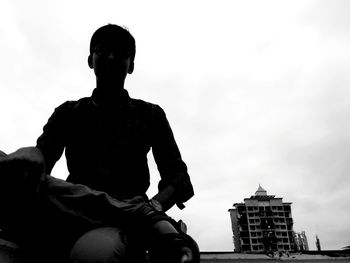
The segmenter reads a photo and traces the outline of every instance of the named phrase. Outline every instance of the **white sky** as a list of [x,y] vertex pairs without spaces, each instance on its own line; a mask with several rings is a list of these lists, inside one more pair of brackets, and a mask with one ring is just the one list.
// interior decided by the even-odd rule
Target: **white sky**
[[[65,101],[91,95],[95,82],[93,73],[87,66],[88,47],[91,35],[99,27],[107,23],[114,23],[127,26],[135,37],[137,48],[135,72],[127,79],[126,86],[131,96],[159,104],[165,109],[184,159],[188,165],[196,193],[195,197],[188,202],[185,210],[172,209],[170,213],[176,219],[183,218],[189,227],[189,232],[199,243],[201,250],[233,250],[232,234],[228,210],[233,204],[253,195],[259,183],[271,194],[291,202],[295,231],[306,230],[310,249],[315,249],[315,234],[319,236],[323,249],[339,249],[350,244],[350,178],[350,123],[350,73],[350,2],[333,0],[325,1],[237,1],[233,0],[191,1],[102,1],[72,0],[49,1],[2,0],[0,4],[0,48],[1,52],[0,75],[0,149],[9,152],[23,146],[33,145],[54,108]],[[67,176],[63,159],[52,174],[63,179]],[[159,176],[151,160],[153,178],[150,193],[154,193]]]

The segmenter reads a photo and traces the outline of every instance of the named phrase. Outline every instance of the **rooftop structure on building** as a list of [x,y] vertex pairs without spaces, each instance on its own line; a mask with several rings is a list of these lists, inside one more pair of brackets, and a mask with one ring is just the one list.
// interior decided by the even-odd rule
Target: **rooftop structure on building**
[[252,252],[257,253],[270,250],[277,251],[294,251],[296,247],[295,246],[293,227],[293,222],[291,210],[291,202],[283,202],[282,199],[273,195],[268,195],[266,190],[259,186],[254,195],[249,198],[245,198],[243,203],[234,203],[233,208],[229,209],[231,219],[233,235],[234,249],[235,252]]

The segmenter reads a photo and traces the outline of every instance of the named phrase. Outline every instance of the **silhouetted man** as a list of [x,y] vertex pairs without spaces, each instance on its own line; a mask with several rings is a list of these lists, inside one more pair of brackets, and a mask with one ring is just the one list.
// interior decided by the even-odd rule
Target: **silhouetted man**
[[[25,236],[18,232],[18,239],[27,244],[32,238],[30,233],[38,233],[37,241],[46,249],[40,249],[50,254],[43,256],[50,257],[57,247],[63,247],[57,254],[68,254],[71,262],[142,262],[145,258],[145,250],[149,249],[153,262],[194,262],[199,260],[198,248],[193,240],[179,230],[173,220],[164,213],[175,204],[183,209],[183,203],[193,196],[193,190],[185,164],[182,160],[172,132],[163,110],[157,105],[140,100],[130,98],[124,87],[125,77],[134,71],[135,40],[128,30],[118,26],[109,24],[98,29],[91,38],[88,64],[94,71],[96,78],[96,87],[91,96],[75,101],[68,101],[57,107],[45,126],[42,135],[38,138],[36,147],[23,148],[8,156],[3,157],[0,167],[0,171],[3,175],[16,174],[16,182],[21,179],[23,187],[19,195],[13,194],[19,205],[23,196],[30,196],[31,208],[21,210],[20,214],[33,212],[35,215],[23,225]],[[150,200],[146,195],[150,177],[147,162],[147,154],[151,148],[161,177],[158,187],[160,191]],[[69,174],[67,182],[48,176],[65,149]],[[8,222],[9,228],[22,222]],[[51,244],[45,245],[42,240],[50,240]],[[28,225],[32,225],[31,230],[27,229]]]

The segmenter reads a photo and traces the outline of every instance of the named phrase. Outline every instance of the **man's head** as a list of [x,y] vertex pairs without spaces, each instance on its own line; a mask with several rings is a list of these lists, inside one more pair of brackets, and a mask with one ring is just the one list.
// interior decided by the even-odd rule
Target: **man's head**
[[94,51],[94,50],[99,44],[104,43],[110,43],[114,42],[118,43],[121,47],[125,48],[125,51],[129,53],[132,62],[134,61],[136,50],[135,39],[128,30],[124,28],[114,24],[110,24],[103,26],[96,30],[92,36],[90,43],[90,56]]
[[88,60],[89,66],[94,69],[97,78],[109,78],[125,77],[127,73],[132,74],[134,67],[134,61],[136,50],[134,38],[127,29],[113,24],[108,24],[97,29],[92,36],[90,43],[90,54]]

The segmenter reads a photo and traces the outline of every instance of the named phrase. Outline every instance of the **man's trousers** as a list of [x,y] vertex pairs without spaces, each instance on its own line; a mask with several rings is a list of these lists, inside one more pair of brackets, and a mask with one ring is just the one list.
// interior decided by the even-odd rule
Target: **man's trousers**
[[10,156],[0,152],[0,229],[21,247],[26,254],[38,263],[40,259],[44,262],[69,262],[141,262],[145,260],[144,246],[150,227],[156,222],[168,217],[164,214],[160,214],[154,211],[145,198],[141,197],[120,201],[111,197],[104,192],[96,191],[84,185],[70,183],[45,174],[43,168],[24,161],[11,160]]

